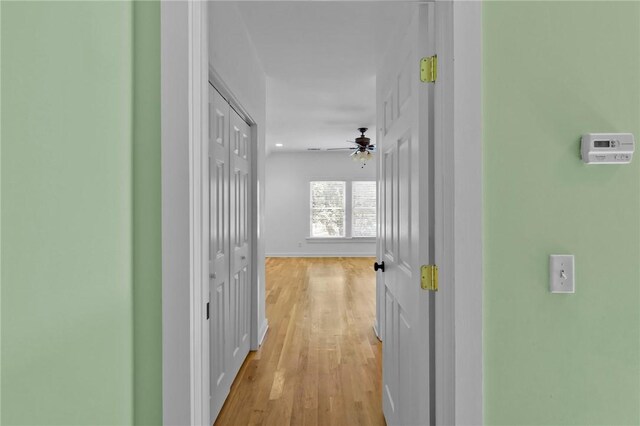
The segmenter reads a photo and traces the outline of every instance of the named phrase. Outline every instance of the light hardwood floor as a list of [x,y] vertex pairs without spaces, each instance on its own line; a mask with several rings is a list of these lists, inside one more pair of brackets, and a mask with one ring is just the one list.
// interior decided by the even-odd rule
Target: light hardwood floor
[[268,258],[266,265],[266,312],[269,323],[269,330],[260,350],[249,354],[232,386],[231,392],[215,424],[219,426],[266,425],[385,425],[381,405],[381,344],[377,339],[372,328],[375,316],[375,274],[372,268],[374,258]]

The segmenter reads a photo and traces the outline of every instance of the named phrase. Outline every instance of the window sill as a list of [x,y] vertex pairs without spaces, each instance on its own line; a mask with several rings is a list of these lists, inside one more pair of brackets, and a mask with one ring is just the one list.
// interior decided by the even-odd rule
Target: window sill
[[376,242],[376,237],[307,237],[306,241],[310,243],[357,243]]

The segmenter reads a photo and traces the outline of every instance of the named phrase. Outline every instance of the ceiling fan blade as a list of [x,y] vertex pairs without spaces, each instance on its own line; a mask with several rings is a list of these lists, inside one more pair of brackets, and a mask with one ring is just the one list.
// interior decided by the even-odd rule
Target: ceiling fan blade
[[343,148],[328,148],[327,151],[338,150],[353,150],[358,148],[356,147],[345,147]]

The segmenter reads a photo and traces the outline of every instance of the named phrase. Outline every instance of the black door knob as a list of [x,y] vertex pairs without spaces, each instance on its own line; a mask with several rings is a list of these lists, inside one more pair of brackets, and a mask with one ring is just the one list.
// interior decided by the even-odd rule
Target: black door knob
[[374,271],[378,271],[379,270],[384,273],[385,269],[384,261],[383,261],[380,263],[375,262],[374,265]]

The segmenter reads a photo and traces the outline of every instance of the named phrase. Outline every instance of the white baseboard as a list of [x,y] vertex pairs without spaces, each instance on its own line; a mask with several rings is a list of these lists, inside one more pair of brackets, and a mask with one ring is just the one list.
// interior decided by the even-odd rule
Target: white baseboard
[[259,336],[259,346],[261,346],[268,330],[268,320],[265,318],[261,326],[260,325]]
[[266,257],[341,257],[345,258],[352,257],[376,257],[376,253],[363,253],[361,252],[359,253],[354,253],[270,253],[266,254]]

